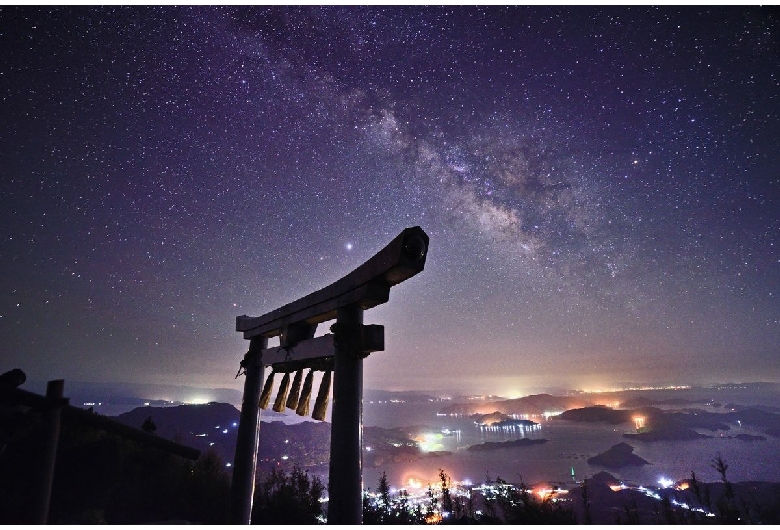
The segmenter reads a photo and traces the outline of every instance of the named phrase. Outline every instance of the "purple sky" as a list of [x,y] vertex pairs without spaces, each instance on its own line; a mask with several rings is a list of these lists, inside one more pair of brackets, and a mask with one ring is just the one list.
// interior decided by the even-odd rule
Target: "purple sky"
[[354,269],[408,226],[420,225],[432,240],[425,271],[391,291],[390,303],[366,312],[365,321],[385,325],[387,347],[365,361],[365,387],[390,389],[458,389],[520,395],[546,384],[588,389],[630,382],[677,383],[780,380],[780,20],[772,7],[514,7],[305,7],[0,7],[0,258],[0,369],[22,368],[33,380],[125,381],[241,388],[234,376],[248,343],[234,329],[237,314],[260,315],[320,288]]

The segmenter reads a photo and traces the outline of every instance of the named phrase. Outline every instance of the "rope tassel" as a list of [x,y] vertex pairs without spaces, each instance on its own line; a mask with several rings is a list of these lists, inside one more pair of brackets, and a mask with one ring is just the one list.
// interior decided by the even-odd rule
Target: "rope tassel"
[[301,384],[303,376],[303,367],[296,372],[290,392],[286,403],[286,407],[293,410],[296,410],[299,401],[299,397],[301,388]]
[[311,368],[305,379],[300,397],[296,409],[296,413],[301,416],[307,416],[309,412],[309,403],[311,398],[313,382],[313,374],[314,370]]
[[285,404],[290,384],[290,376],[288,372],[285,372],[273,407],[274,411],[279,413],[284,412],[285,408]]
[[274,375],[273,370],[269,375],[267,379],[261,394],[259,401],[259,407],[262,409],[267,409],[270,401],[270,396],[273,385]]
[[323,421],[325,419],[329,398],[331,384],[332,372],[331,370],[327,370],[323,376],[320,386],[313,413],[312,414],[312,418],[319,421]]

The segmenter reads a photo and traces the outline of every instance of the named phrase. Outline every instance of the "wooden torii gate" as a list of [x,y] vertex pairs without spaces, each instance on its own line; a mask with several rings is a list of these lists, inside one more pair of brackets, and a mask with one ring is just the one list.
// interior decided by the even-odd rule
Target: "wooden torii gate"
[[[257,460],[261,387],[265,366],[295,363],[299,365],[333,360],[333,402],[330,446],[328,524],[362,524],[362,415],[363,359],[371,352],[384,350],[384,326],[363,326],[363,310],[388,302],[390,288],[423,271],[430,237],[418,226],[404,230],[383,249],[350,273],[330,285],[259,317],[237,316],[236,327],[251,344],[241,364],[246,375],[233,469],[230,506],[230,524],[250,524]],[[314,338],[317,324],[336,318],[336,323],[330,328],[333,333]],[[280,336],[280,347],[268,349],[268,337]]]

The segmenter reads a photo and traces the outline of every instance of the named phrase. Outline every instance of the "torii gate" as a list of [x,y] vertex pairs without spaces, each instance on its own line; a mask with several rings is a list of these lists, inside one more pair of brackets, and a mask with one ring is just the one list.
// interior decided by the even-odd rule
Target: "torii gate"
[[[241,364],[246,375],[234,463],[230,507],[230,524],[250,524],[259,438],[259,419],[261,387],[265,367],[275,365],[287,374],[295,369],[313,365],[333,362],[333,402],[330,451],[328,524],[362,524],[362,415],[363,359],[371,352],[384,350],[384,326],[363,326],[363,310],[388,302],[390,288],[423,271],[430,237],[419,227],[415,226],[404,230],[383,249],[346,276],[324,288],[259,317],[237,316],[235,329],[251,342]],[[314,338],[317,324],[336,318],[332,333]],[[268,337],[280,336],[280,347],[268,348]]]

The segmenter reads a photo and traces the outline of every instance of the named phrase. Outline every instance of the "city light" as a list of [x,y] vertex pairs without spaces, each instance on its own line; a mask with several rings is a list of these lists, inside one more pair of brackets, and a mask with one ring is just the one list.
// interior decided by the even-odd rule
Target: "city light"
[[[449,488],[450,495],[463,501],[470,498],[477,492],[487,499],[494,499],[499,495],[509,492],[518,492],[523,491],[521,486],[510,484],[482,483],[474,485],[468,479],[461,482],[452,479]],[[440,485],[435,481],[427,482],[427,486],[423,486],[425,481],[410,475],[405,481],[406,487],[402,488],[409,503],[408,507],[410,511],[417,507],[423,507],[429,504],[431,492],[436,498],[442,494]],[[542,502],[569,502],[573,501],[571,491],[562,484],[541,483],[524,490],[529,494],[537,498]],[[636,491],[659,502],[662,498],[658,489],[639,485],[629,485],[621,484],[610,484],[609,487],[614,493],[625,490]],[[701,513],[708,517],[714,516],[709,511],[675,500],[671,500],[672,504],[688,511]],[[428,516],[431,523],[441,522],[452,514],[437,507]],[[665,488],[675,485],[673,481],[662,476],[658,482]],[[366,492],[367,496],[375,502],[380,502],[378,494]],[[390,495],[397,495],[399,490],[391,487]],[[683,481],[679,483],[678,488],[688,484]]]
[[411,489],[420,489],[423,487],[423,483],[418,479],[414,477],[410,477],[407,481],[407,486]]
[[443,435],[439,433],[426,433],[419,436],[415,438],[416,443],[417,442],[420,449],[425,452],[429,452],[443,449],[442,439]]
[[535,493],[541,500],[550,499],[558,495],[566,495],[570,491],[556,487],[543,486],[529,491],[532,493]]

